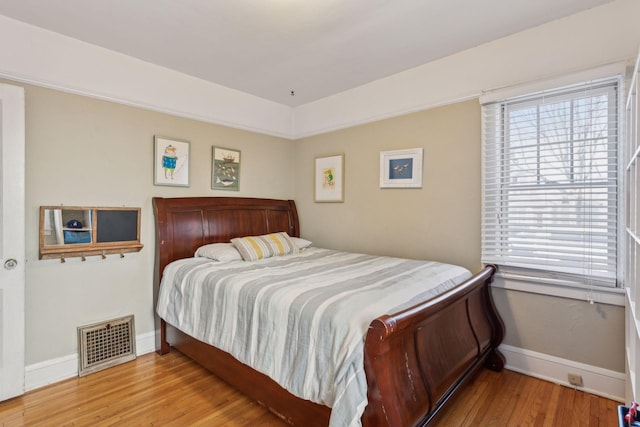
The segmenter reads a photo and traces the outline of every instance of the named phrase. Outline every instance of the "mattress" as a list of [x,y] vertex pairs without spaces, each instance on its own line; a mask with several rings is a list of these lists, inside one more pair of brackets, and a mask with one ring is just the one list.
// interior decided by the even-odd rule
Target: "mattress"
[[220,262],[200,257],[178,260],[168,265],[163,274],[157,306],[157,314],[170,324],[195,338],[228,352],[241,362],[270,377],[294,395],[332,408],[330,426],[358,426],[367,403],[367,386],[364,368],[364,342],[369,324],[376,317],[397,312],[433,297],[470,277],[472,273],[461,267],[441,263],[343,252],[311,247],[300,253],[251,261]]

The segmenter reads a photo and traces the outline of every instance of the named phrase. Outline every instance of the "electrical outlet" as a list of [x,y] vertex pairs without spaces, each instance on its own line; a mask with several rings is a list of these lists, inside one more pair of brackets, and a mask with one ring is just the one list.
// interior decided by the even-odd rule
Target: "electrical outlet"
[[573,373],[569,373],[568,376],[568,380],[571,385],[578,387],[582,387],[583,385],[583,380],[581,375]]

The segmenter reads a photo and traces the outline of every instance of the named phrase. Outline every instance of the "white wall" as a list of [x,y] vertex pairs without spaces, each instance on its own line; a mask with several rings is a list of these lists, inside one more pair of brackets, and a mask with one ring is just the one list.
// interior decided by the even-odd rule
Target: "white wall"
[[[398,117],[306,138],[296,141],[294,150],[296,167],[295,198],[302,225],[302,236],[322,246],[342,250],[440,261],[461,265],[476,273],[481,267],[481,145],[480,106],[478,100],[470,100]],[[495,289],[497,307],[506,324],[505,344],[618,372],[624,372],[624,307],[501,289]],[[379,155],[381,151],[419,147],[424,149],[423,187],[414,189],[379,189]],[[345,203],[330,204],[313,202],[313,158],[341,151],[345,156]]]
[[[154,334],[153,277],[155,235],[151,197],[234,196],[293,198],[293,186],[291,179],[293,142],[286,139],[206,123],[25,84],[26,100],[26,249],[27,253],[26,286],[26,365],[32,365],[76,353],[76,327],[129,314],[135,314],[137,335]],[[117,255],[110,255],[104,261],[97,255],[82,262],[80,258],[67,258],[65,262],[38,259],[39,206],[61,204],[72,206],[122,206],[141,207],[141,242],[145,245],[141,252],[128,254],[122,259]],[[158,186],[153,185],[153,138],[155,134],[190,141],[190,188]],[[240,192],[211,190],[211,158],[213,145],[241,150]]]

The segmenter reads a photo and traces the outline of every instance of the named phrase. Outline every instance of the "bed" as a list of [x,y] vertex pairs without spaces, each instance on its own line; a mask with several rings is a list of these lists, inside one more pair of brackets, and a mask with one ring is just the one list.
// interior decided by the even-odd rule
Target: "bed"
[[[504,327],[492,301],[489,285],[496,267],[486,266],[481,271],[445,292],[415,303],[393,314],[385,314],[371,319],[365,333],[362,358],[366,377],[366,407],[360,418],[363,426],[406,426],[425,425],[435,419],[456,391],[483,366],[498,371],[504,367],[504,359],[497,348],[503,338]],[[284,232],[293,237],[301,236],[295,203],[289,200],[231,197],[193,197],[189,198],[153,198],[156,225],[155,298],[157,302],[163,272],[171,262],[192,258],[197,248],[207,244],[229,241],[234,238]],[[293,426],[328,426],[331,415],[331,407],[297,397],[268,376],[241,362],[230,354],[191,336],[159,317],[158,353],[164,354],[175,348],[266,407]]]

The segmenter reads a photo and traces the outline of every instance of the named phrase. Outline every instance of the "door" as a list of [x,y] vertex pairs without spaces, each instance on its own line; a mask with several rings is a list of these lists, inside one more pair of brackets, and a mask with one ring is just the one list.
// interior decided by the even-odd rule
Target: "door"
[[628,158],[624,158],[624,164],[626,168],[624,186],[625,196],[628,204],[627,209],[627,226],[624,230],[627,245],[624,254],[625,276],[624,281],[626,301],[626,329],[625,333],[626,363],[626,392],[627,404],[640,398],[640,266],[637,261],[640,256],[640,243],[638,239],[640,235],[640,223],[636,220],[640,215],[640,162],[640,155],[637,148],[640,143],[640,53],[637,58],[626,103],[626,140],[623,152],[627,153]]
[[0,161],[1,165],[0,180],[0,363],[0,401],[22,394],[24,390],[25,294],[25,134],[24,88],[0,84]]

